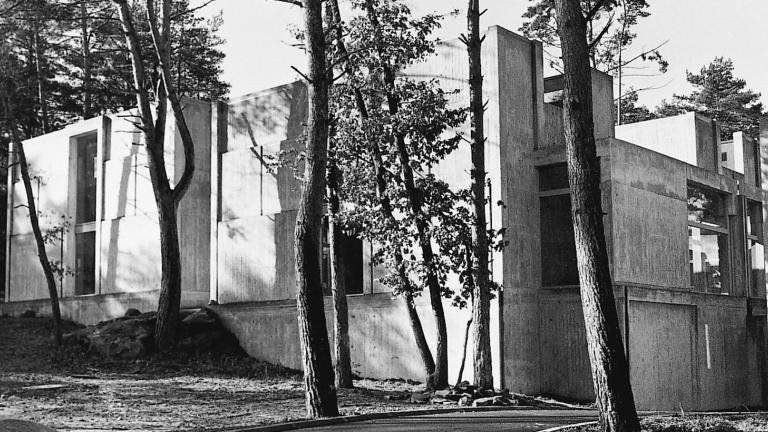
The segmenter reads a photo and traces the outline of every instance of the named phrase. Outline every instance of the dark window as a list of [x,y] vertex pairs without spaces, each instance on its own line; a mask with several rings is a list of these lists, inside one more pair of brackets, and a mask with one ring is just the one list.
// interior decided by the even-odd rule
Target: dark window
[[571,206],[569,194],[561,194],[559,195],[545,196],[540,198],[541,261],[542,271],[542,286],[579,285],[574,236],[571,214]]
[[722,152],[721,155],[721,159],[722,161],[726,161],[728,160],[727,153],[728,152]]
[[76,223],[92,222],[96,220],[96,172],[95,168],[97,149],[97,138],[96,134],[91,134],[78,139],[77,146],[77,162]]
[[569,188],[567,166],[565,163],[562,163],[539,167],[539,191],[545,191],[556,190]]
[[725,201],[721,193],[705,187],[689,183],[688,190],[688,200],[689,268],[692,287],[698,291],[711,293],[730,294],[729,255],[729,245],[727,217],[725,206]]
[[75,235],[76,251],[76,269],[75,276],[76,280],[75,295],[95,294],[95,231],[78,233]]
[[[340,261],[339,266],[344,275],[346,294],[363,294],[363,246],[361,240],[342,231],[338,236],[338,257]],[[327,222],[323,225],[322,272],[321,271],[323,292],[324,296],[331,296],[330,248],[328,241],[328,237]]]
[[95,293],[95,259],[96,253],[95,249],[96,237],[95,229],[97,196],[96,192],[97,134],[92,132],[77,139],[76,152],[76,189],[75,193],[76,203],[75,246],[75,295],[86,295]]
[[764,252],[763,229],[762,204],[758,202],[747,201],[747,244],[749,280],[750,290],[749,295],[753,297],[765,297],[765,261]]

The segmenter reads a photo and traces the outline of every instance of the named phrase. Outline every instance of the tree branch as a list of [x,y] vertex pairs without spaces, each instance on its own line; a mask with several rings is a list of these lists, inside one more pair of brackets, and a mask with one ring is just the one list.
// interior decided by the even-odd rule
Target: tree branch
[[607,2],[607,0],[598,0],[592,8],[584,17],[585,21],[590,22],[600,10],[604,7]]

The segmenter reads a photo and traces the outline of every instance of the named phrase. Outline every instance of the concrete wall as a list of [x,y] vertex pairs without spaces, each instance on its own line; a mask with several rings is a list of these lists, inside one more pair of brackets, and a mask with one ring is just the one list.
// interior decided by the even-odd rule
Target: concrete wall
[[[730,296],[692,292],[688,271],[687,202],[687,183],[691,181],[719,190],[728,197],[727,210],[733,222],[741,217],[734,203],[740,193],[752,200],[761,199],[759,194],[736,180],[623,141],[609,139],[598,141],[607,238],[621,328],[628,342],[631,376],[635,396],[639,409],[721,409],[744,405],[764,405],[767,388],[765,358],[760,356],[765,348],[765,315],[751,304],[765,300],[745,298],[743,267],[736,258],[743,253],[739,224],[731,225],[732,287]],[[521,379],[521,387],[569,399],[590,400],[593,396],[579,296],[577,287],[541,288],[537,296],[531,295],[527,301],[537,301],[537,312],[519,325],[538,326],[538,355],[522,350],[515,355],[528,359],[538,358],[540,364]],[[537,152],[537,164],[545,165],[565,161],[561,150],[545,148]]]
[[615,137],[620,139],[671,157],[695,166],[719,173],[720,168],[719,129],[715,123],[707,118],[696,113],[691,112],[676,116],[617,126],[615,130]]
[[[219,206],[211,217],[218,225],[211,244],[218,251],[213,266],[216,277],[213,297],[222,303],[262,300],[267,301],[293,298],[295,294],[293,244],[293,232],[300,188],[291,152],[300,148],[299,138],[303,130],[302,122],[306,120],[307,96],[304,84],[296,83],[246,96],[231,102],[222,115],[227,119],[220,132],[222,139],[214,153],[219,165],[220,181],[215,186],[219,193]],[[271,166],[282,158],[286,159],[279,167]]]
[[[400,378],[424,381],[425,375],[422,362],[415,347],[406,309],[401,299],[393,297],[387,293],[349,295],[349,326],[351,359],[353,371],[360,376],[383,379],[390,378]],[[292,300],[231,304],[213,307],[226,326],[231,329],[251,356],[296,369],[301,369],[301,354],[296,321],[296,302]],[[449,382],[455,382],[460,364],[463,336],[470,311],[446,308],[448,334],[453,336],[449,345]],[[433,353],[435,330],[428,299],[420,296],[417,301],[417,309],[423,319],[424,330]],[[332,305],[330,297],[326,297],[326,321],[332,323]],[[465,377],[471,377],[471,361],[464,371]],[[333,343],[331,327],[329,327],[329,341]]]
[[[62,242],[56,240],[48,247],[49,259],[62,261],[73,272],[75,268],[75,231],[93,229],[96,234],[95,255],[95,295],[74,298],[75,278],[72,272],[62,276],[59,286],[64,316],[86,322],[121,315],[130,304],[141,304],[143,310],[154,309],[160,281],[159,231],[156,206],[149,177],[147,158],[142,136],[128,118],[129,112],[80,122],[61,130],[25,142],[32,174],[41,178],[38,196],[40,211],[53,216],[43,221],[42,230],[50,229],[49,219],[55,221],[70,218],[71,225]],[[179,228],[181,237],[183,302],[188,305],[203,305],[209,297],[208,237],[198,235],[210,231],[210,141],[211,117],[209,104],[185,98],[183,102],[187,122],[194,139],[196,170],[190,187],[182,200],[179,210]],[[19,176],[14,171],[11,175],[12,202],[8,204],[13,213],[9,220],[8,301],[44,299],[48,297],[47,287],[39,263],[24,204],[26,200],[21,182],[13,180]],[[97,151],[95,167],[96,187],[96,220],[88,227],[75,225],[77,181],[74,174],[77,170],[76,150],[79,137],[91,134],[97,135]],[[183,166],[183,149],[171,114],[166,135],[166,165],[173,182],[180,177]],[[19,304],[2,304],[2,311],[17,311]],[[122,297],[126,293],[136,293],[133,297]],[[33,301],[28,307],[38,310]]]

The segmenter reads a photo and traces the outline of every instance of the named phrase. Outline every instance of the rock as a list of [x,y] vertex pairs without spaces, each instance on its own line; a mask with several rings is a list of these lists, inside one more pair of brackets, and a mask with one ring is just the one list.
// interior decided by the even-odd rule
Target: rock
[[[136,309],[128,309],[126,316],[96,324],[66,335],[64,339],[64,344],[80,346],[85,351],[105,357],[118,357],[128,359],[143,358],[154,350],[154,330],[156,322],[156,312],[142,314]],[[192,353],[212,352],[226,354],[244,354],[237,339],[222,325],[213,311],[204,308],[197,310],[188,310],[180,311],[180,320],[178,328],[178,349]]]
[[448,389],[444,389],[442,390],[438,390],[434,392],[434,396],[436,397],[445,398],[451,391]]
[[411,403],[425,403],[429,401],[431,397],[431,393],[412,393],[410,399]]
[[137,317],[142,315],[142,313],[137,309],[133,308],[128,308],[124,314],[124,317]]
[[476,399],[473,403],[473,406],[508,406],[517,405],[517,400],[512,400],[504,396],[497,395],[497,396],[488,397]]
[[182,324],[193,331],[203,329],[209,329],[217,327],[219,323],[217,318],[207,307],[194,312],[187,316],[182,320]]
[[0,431],[7,432],[56,432],[55,430],[46,426],[32,422],[23,420],[9,419],[2,419],[0,422]]
[[20,316],[23,318],[32,318],[36,317],[36,313],[34,310],[28,309],[27,308]]
[[446,400],[447,399],[455,402],[456,401],[460,400],[464,395],[460,393],[450,393],[445,396]]
[[43,385],[39,385],[22,387],[23,390],[32,391],[58,390],[67,387],[66,385],[62,384],[45,384]]
[[452,403],[452,402],[445,398],[441,397],[433,396],[430,400],[431,403],[434,404],[439,404]]
[[471,396],[465,394],[459,399],[458,404],[460,406],[469,406],[472,404],[473,400]]
[[66,335],[64,339],[65,343],[71,345],[79,345],[86,350],[104,357],[116,357],[130,359],[138,358],[146,355],[153,349],[152,326],[148,325],[148,321],[132,318],[127,319],[115,320],[100,326],[88,327]]

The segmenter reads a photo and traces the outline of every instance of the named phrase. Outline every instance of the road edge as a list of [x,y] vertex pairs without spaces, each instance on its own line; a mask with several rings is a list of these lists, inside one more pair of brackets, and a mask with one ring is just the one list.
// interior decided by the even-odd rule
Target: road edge
[[402,417],[451,413],[495,411],[534,411],[547,410],[548,408],[525,406],[490,406],[488,407],[470,407],[438,408],[414,410],[393,411],[389,412],[373,413],[315,419],[305,420],[267,425],[259,426],[250,426],[220,429],[211,430],[211,432],[215,431],[226,432],[277,432],[302,429],[306,428],[359,422],[373,420]]

